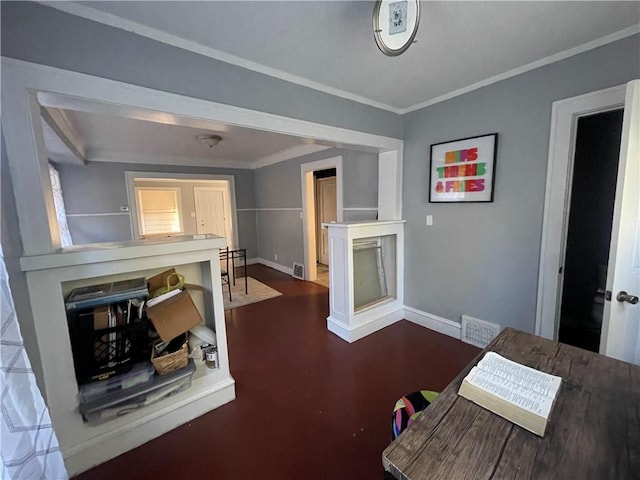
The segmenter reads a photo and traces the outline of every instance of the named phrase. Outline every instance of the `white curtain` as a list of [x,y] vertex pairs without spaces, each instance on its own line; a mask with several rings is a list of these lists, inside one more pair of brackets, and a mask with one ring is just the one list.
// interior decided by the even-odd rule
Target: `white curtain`
[[64,247],[72,246],[73,244],[67,221],[66,213],[60,180],[58,170],[49,162],[49,173],[51,181],[57,220],[59,229],[61,246]]
[[8,277],[2,252],[0,247],[0,279],[1,285],[0,302],[0,388],[1,392],[0,417],[0,450],[2,461],[2,473],[0,477],[4,480],[32,480],[36,479],[57,480],[64,480],[68,477],[47,407],[36,384],[35,377],[25,350],[8,281]]

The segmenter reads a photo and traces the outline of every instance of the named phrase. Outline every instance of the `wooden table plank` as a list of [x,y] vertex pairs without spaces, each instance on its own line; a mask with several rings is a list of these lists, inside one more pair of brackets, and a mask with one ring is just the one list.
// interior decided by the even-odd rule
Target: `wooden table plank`
[[[399,479],[474,479],[509,478],[540,479],[563,478],[640,478],[640,367],[511,329],[505,329],[442,393],[421,417],[383,452],[383,465]],[[512,360],[564,378],[544,439],[539,437],[457,395],[462,379],[487,351],[495,351]]]

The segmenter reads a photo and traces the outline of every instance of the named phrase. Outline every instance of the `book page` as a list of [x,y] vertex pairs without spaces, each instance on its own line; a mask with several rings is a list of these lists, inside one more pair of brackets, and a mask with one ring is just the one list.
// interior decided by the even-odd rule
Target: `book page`
[[491,373],[478,367],[473,367],[465,381],[505,401],[522,408],[544,418],[548,418],[554,399],[530,389],[523,385],[512,382],[504,378]]
[[478,368],[504,380],[527,388],[538,394],[546,396],[554,399],[561,383],[561,377],[548,374],[507,359],[494,352],[488,352],[478,364]]

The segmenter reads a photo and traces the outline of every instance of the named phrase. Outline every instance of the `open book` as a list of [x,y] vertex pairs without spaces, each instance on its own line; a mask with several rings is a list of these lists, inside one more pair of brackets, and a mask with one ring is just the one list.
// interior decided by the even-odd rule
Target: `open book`
[[459,390],[459,395],[524,428],[540,436],[544,436],[546,425],[562,381],[561,377],[551,375],[509,360],[493,352],[488,352],[464,379]]

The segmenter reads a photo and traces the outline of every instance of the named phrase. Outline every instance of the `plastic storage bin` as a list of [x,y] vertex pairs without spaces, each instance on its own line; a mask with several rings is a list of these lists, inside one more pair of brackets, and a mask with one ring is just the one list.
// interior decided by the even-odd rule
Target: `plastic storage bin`
[[84,403],[80,403],[79,410],[86,422],[93,424],[98,424],[111,419],[119,417],[136,410],[188,389],[191,385],[192,378],[196,368],[191,358],[186,367],[166,375],[161,376],[157,375],[150,381],[125,390],[121,390],[102,396],[97,399]]
[[82,385],[79,388],[79,398],[81,403],[87,403],[108,394],[112,394],[121,390],[126,390],[140,384],[148,382],[151,380],[154,374],[154,366],[149,362],[141,362],[132,366],[129,372],[114,376],[107,379]]

